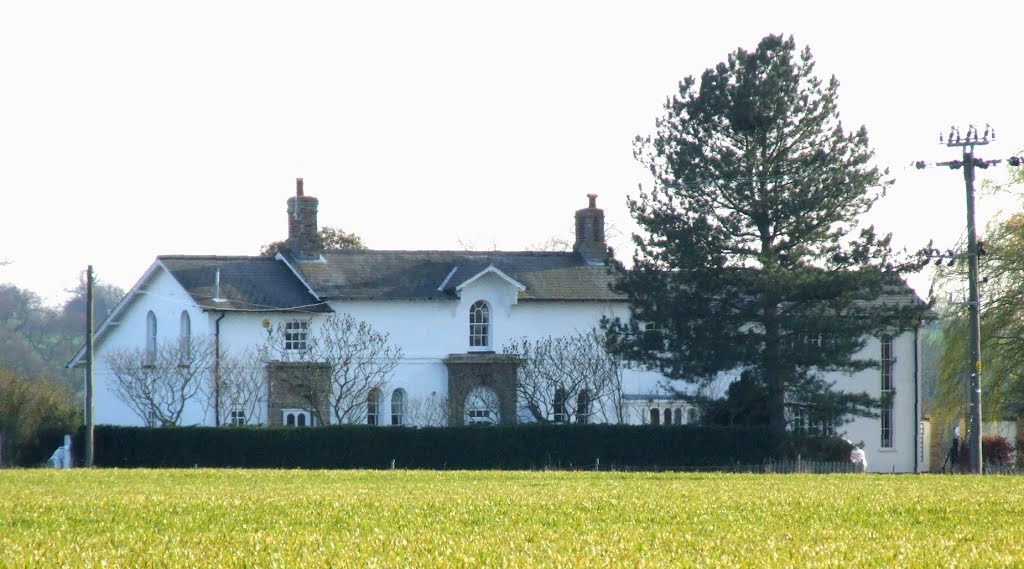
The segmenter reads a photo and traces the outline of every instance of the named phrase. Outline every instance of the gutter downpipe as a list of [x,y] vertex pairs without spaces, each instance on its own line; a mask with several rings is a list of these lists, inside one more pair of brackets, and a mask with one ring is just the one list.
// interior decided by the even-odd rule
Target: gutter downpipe
[[219,317],[215,321],[215,350],[214,373],[214,400],[215,422],[215,427],[219,427],[221,418],[220,411],[220,322],[226,316],[226,312],[221,312]]
[[922,418],[920,415],[920,382],[921,382],[919,365],[920,343],[919,333],[920,329],[920,324],[914,328],[914,384],[915,388],[914,413],[915,419],[914,438],[915,442],[914,447],[914,473],[916,474],[920,472],[919,458],[922,450],[919,445],[926,443],[921,440],[922,428]]

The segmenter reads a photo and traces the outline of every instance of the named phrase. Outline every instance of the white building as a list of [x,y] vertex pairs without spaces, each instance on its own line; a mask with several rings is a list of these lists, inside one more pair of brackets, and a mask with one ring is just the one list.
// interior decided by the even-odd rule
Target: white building
[[[389,335],[390,342],[402,348],[403,356],[385,388],[373,394],[369,408],[364,404],[358,420],[387,425],[428,422],[422,406],[444,400],[442,420],[450,424],[485,421],[512,422],[525,418],[515,395],[516,368],[499,352],[510,339],[572,335],[593,330],[603,316],[629,318],[629,309],[623,297],[610,290],[611,275],[607,269],[603,214],[591,195],[589,207],[576,211],[576,241],[573,252],[515,252],[320,250],[317,234],[317,198],[303,195],[301,179],[295,196],[288,199],[289,232],[285,250],[274,257],[159,256],[99,328],[95,342],[94,406],[96,424],[145,425],[148,419],[116,396],[108,356],[122,349],[155,349],[159,343],[204,336],[212,339],[218,353],[238,353],[267,342],[268,330],[289,327],[288,341],[298,344],[315,335],[327,314],[347,314]],[[871,340],[864,350],[884,363],[883,368],[832,377],[838,388],[881,396],[883,388],[892,390],[892,410],[882,420],[858,418],[838,428],[839,433],[864,445],[870,470],[879,472],[927,470],[920,437],[919,348],[916,330],[882,342]],[[671,395],[661,374],[628,368],[623,373],[622,414],[629,423],[685,424],[696,419],[695,408]],[[255,410],[220,410],[227,422],[312,425],[316,418],[309,408],[271,388],[265,389]],[[196,397],[187,402],[178,424],[216,424],[209,398]],[[474,403],[482,393],[498,403],[485,409]],[[84,350],[69,365],[84,365]]]

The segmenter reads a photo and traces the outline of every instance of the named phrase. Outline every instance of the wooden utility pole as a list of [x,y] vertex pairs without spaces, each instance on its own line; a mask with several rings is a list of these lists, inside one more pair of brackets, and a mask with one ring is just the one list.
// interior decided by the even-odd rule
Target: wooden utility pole
[[94,358],[93,341],[94,319],[94,284],[93,267],[89,264],[87,271],[86,318],[86,352],[85,411],[85,466],[89,468],[93,467],[94,461],[94,406],[93,395],[94,389],[93,384]]
[[974,180],[975,165],[972,145],[963,149],[964,176],[966,187],[967,212],[968,224],[969,306],[970,322],[969,327],[971,360],[969,369],[970,377],[970,429],[968,440],[972,473],[982,474],[983,463],[982,450],[982,433],[980,376],[982,371],[980,340],[980,296],[978,284],[979,264],[975,217]]
[[[939,137],[939,141],[949,147],[962,148],[962,159],[935,163],[953,169],[963,168],[966,189],[968,242],[967,247],[969,297],[968,302],[970,321],[969,327],[970,359],[967,368],[969,379],[968,397],[970,405],[969,432],[965,440],[970,449],[970,465],[973,473],[983,474],[981,398],[980,378],[982,370],[980,340],[980,321],[979,256],[986,254],[977,239],[975,216],[975,193],[974,184],[976,167],[984,169],[1000,163],[1003,159],[985,160],[974,157],[974,146],[983,146],[995,139],[995,131],[988,125],[980,136],[975,125],[970,124],[964,137],[955,126],[951,129],[947,138]],[[1014,168],[1024,164],[1022,156],[1011,156],[1005,160]],[[924,161],[918,161],[913,164],[920,170],[930,166]],[[940,262],[944,256],[938,249],[934,250]],[[947,256],[951,259],[959,258],[951,250]]]
[[997,161],[988,161],[976,159],[974,155],[975,146],[987,145],[990,140],[990,128],[986,128],[983,135],[979,136],[976,128],[972,124],[967,128],[966,136],[962,138],[958,129],[952,128],[946,141],[946,147],[962,147],[962,160],[938,163],[955,169],[963,167],[966,190],[967,225],[968,292],[970,358],[968,369],[969,377],[969,389],[970,423],[966,441],[969,447],[971,472],[978,474],[983,474],[981,398],[980,376],[982,371],[980,337],[979,250],[976,231],[975,208],[975,193],[974,184],[976,167],[986,168]]

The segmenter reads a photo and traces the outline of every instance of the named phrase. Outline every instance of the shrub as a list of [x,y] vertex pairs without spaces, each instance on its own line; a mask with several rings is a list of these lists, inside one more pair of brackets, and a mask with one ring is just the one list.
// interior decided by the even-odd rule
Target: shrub
[[[330,426],[311,428],[263,427],[177,427],[161,428],[98,426],[95,432],[95,465],[117,467],[357,468],[387,468],[393,459],[399,468],[458,469],[505,469],[590,468],[599,460],[603,467],[646,469],[713,469],[737,464],[759,464],[774,456],[782,443],[765,429],[696,426],[534,425],[436,428],[385,428],[365,426]],[[817,441],[807,438],[787,446],[798,450],[805,460],[836,460],[838,443]]]
[[[1008,466],[1012,464],[1015,452],[1015,448],[1006,437],[999,436],[991,435],[993,436],[983,436],[982,441],[982,457],[985,464],[989,464],[1001,466]],[[961,469],[966,472],[971,470],[970,454],[970,450],[967,442],[962,442],[959,448],[959,455],[958,459]]]
[[81,423],[81,413],[79,407],[73,403],[73,397],[66,387],[48,379],[30,380],[10,370],[0,368],[0,454],[4,465],[31,466],[43,464],[55,449],[63,444],[63,434],[74,432]]

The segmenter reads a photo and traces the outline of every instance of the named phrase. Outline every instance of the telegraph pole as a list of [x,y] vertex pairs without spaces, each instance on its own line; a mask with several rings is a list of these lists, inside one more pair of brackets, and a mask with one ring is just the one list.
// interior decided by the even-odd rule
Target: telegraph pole
[[[979,277],[979,246],[976,233],[974,180],[976,168],[988,168],[1002,160],[982,160],[974,156],[974,147],[986,145],[995,138],[995,132],[988,124],[980,136],[975,125],[970,125],[963,137],[958,128],[952,127],[946,140],[940,135],[940,143],[962,149],[962,159],[935,163],[953,169],[963,168],[966,191],[967,216],[968,306],[970,318],[969,328],[970,360],[968,365],[970,420],[969,431],[965,440],[969,447],[971,472],[982,474],[983,464],[982,445],[981,390],[980,310]],[[1010,157],[1010,165],[1019,166],[1020,157]],[[928,165],[922,160],[914,164],[920,170]]]
[[[970,379],[970,427],[968,438],[972,473],[983,474],[981,399],[980,379],[982,367],[980,341],[980,297],[978,283],[979,264],[975,214],[975,191],[974,187],[975,169],[974,146],[987,144],[988,130],[984,139],[979,140],[975,129],[974,141],[965,143],[948,141],[947,146],[961,146],[963,150],[964,179],[966,188],[968,243],[968,276],[969,294],[968,305],[970,317],[969,334],[971,360],[969,369]],[[968,141],[970,141],[972,130],[968,130]]]
[[87,269],[86,322],[86,355],[85,416],[85,466],[91,468],[94,463],[94,417],[93,384],[94,355],[93,342],[94,316],[94,283],[93,268],[90,264]]

